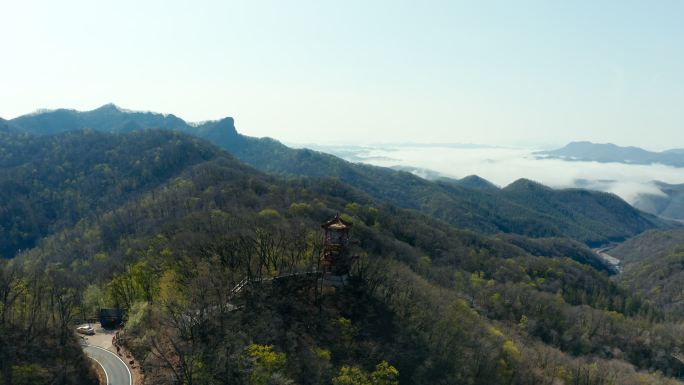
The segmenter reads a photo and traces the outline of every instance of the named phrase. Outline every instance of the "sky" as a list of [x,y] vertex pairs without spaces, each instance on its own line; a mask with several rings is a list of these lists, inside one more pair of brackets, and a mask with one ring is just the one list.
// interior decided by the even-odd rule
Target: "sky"
[[254,136],[269,136],[291,143],[369,143],[386,142],[477,143],[512,146],[554,147],[576,139],[660,149],[684,146],[684,10],[684,1],[577,0],[573,1],[446,1],[356,0],[334,1],[121,0],[113,1],[74,0],[0,1],[0,117],[8,119],[42,108],[93,109],[110,101],[124,108],[171,113],[193,122],[233,116],[239,132]]

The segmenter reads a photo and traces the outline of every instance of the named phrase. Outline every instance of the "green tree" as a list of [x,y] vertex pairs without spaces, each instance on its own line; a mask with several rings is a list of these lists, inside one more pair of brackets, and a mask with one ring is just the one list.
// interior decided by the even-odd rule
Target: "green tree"
[[272,345],[266,345],[250,344],[246,349],[245,354],[250,367],[249,383],[252,385],[265,385],[269,383],[272,378],[284,378],[283,373],[286,368],[287,357],[285,353],[280,353],[275,351]]
[[386,361],[383,361],[378,364],[373,372],[369,374],[362,369],[355,366],[342,366],[339,371],[337,376],[332,379],[333,385],[399,385],[399,371],[393,366]]
[[104,294],[99,286],[95,284],[91,284],[86,287],[83,296],[83,312],[86,319],[88,318],[95,317],[99,309],[105,307],[104,298]]
[[368,373],[357,367],[353,366],[344,366],[341,367],[337,376],[332,379],[333,385],[371,385]]
[[377,365],[374,372],[371,373],[370,377],[372,385],[399,385],[399,371],[395,367],[390,365],[387,361],[383,361]]

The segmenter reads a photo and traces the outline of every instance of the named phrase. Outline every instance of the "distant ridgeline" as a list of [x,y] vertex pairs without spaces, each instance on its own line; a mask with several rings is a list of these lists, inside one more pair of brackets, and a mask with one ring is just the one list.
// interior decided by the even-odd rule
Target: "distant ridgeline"
[[[398,207],[416,210],[456,226],[486,233],[511,233],[534,237],[568,237],[593,246],[613,241],[621,241],[648,229],[675,226],[656,217],[636,210],[614,195],[575,189],[554,190],[531,181],[520,180],[501,190],[481,179],[469,178],[458,183],[450,180],[429,181],[404,171],[347,162],[335,156],[306,149],[292,149],[271,138],[251,138],[238,133],[231,118],[197,124],[190,124],[173,115],[127,111],[110,104],[91,111],[81,112],[63,109],[26,115],[6,122],[6,132],[46,135],[86,129],[115,133],[129,132],[142,129],[164,129],[175,130],[205,139],[228,151],[242,161],[263,171],[289,176],[332,177],[349,184],[378,200],[390,203]],[[37,158],[26,162],[40,162]]]
[[[659,152],[648,151],[637,147],[623,147],[612,144],[599,144],[588,142],[572,142],[564,147],[556,150],[537,152],[536,155],[540,158],[551,158],[569,161],[590,161],[606,163],[636,164],[643,165],[660,164],[675,167],[684,167],[684,149],[675,149]],[[669,184],[653,180],[654,185],[659,189],[661,193],[640,193],[633,202],[634,207],[649,213],[657,215],[663,218],[675,219],[680,221],[684,220],[684,184]]]
[[648,151],[637,147],[622,147],[611,143],[601,144],[583,141],[584,142],[571,142],[562,148],[554,150],[537,152],[537,156],[556,158],[573,161],[580,161],[613,162],[631,164],[653,164],[657,163],[677,167],[684,167],[684,149],[675,149],[659,152]]

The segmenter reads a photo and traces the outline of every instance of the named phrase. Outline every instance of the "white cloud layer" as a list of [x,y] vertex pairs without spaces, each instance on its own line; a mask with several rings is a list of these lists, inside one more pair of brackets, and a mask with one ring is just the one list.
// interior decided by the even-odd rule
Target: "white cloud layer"
[[[451,178],[461,178],[474,173],[502,187],[520,178],[531,179],[555,188],[572,187],[581,187],[614,193],[631,203],[641,194],[664,195],[653,182],[658,181],[673,184],[684,183],[684,168],[677,168],[658,164],[650,165],[631,165],[627,164],[572,161],[566,161],[554,159],[537,159],[530,149],[491,148],[468,148],[383,146],[382,148],[372,148],[356,149],[354,160],[363,159],[364,162],[380,166],[411,166],[433,170]],[[346,157],[352,159],[347,151]]]

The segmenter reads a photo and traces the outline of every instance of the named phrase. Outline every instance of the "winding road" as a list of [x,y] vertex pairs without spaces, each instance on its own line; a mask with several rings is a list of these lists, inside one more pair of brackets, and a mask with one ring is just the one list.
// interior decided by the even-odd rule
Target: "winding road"
[[603,261],[611,265],[619,274],[622,270],[621,261],[618,259],[606,253],[616,247],[612,244],[611,246],[594,249],[593,250]]
[[107,381],[107,385],[132,385],[132,374],[130,370],[121,358],[118,357],[115,353],[100,347],[90,345],[83,347],[84,352],[91,358],[97,362],[104,369]]

